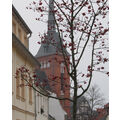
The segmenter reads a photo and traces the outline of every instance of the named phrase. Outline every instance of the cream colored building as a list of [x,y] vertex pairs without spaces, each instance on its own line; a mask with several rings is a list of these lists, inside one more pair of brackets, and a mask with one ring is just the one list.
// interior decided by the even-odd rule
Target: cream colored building
[[[12,8],[12,120],[36,120],[36,104],[37,102],[35,98],[35,92],[31,87],[25,86],[19,87],[18,88],[19,84],[24,84],[25,81],[19,80],[21,79],[20,77],[16,79],[15,76],[16,70],[22,66],[24,65],[31,71],[33,71],[37,65],[38,66],[39,66],[39,62],[35,59],[29,51],[28,48],[29,46],[28,37],[30,37],[32,33],[28,26],[27,25],[14,7],[13,5]],[[47,120],[48,118],[48,98],[42,96],[42,100],[45,100],[44,105],[45,103],[45,108],[46,114],[44,114],[45,119],[39,119],[38,117],[38,120]],[[41,91],[45,92],[44,90]],[[42,104],[41,102],[40,104]]]
[[[36,92],[36,120],[48,120],[49,110],[48,111],[49,106],[49,102],[47,101],[49,101],[48,97],[46,97]],[[45,93],[45,91],[43,89],[39,88],[38,89],[38,90],[45,94],[47,95],[48,93],[47,92]]]

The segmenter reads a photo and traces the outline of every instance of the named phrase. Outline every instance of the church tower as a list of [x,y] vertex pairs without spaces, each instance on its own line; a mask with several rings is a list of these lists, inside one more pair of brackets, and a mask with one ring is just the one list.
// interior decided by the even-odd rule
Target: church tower
[[[61,97],[70,98],[70,88],[68,87],[70,84],[70,79],[65,66],[63,57],[61,53],[59,52],[60,46],[60,40],[58,32],[57,32],[55,27],[54,12],[51,11],[54,11],[54,5],[53,0],[49,0],[49,6],[48,23],[48,28],[47,35],[45,35],[45,39],[43,43],[42,41],[40,48],[37,53],[36,56],[37,60],[39,61],[41,65],[41,69],[45,72],[48,78],[49,83],[52,90],[52,92],[56,93],[58,97]],[[64,100],[60,100],[60,102],[64,110],[67,112],[68,116],[70,116],[70,101]],[[69,59],[69,55],[68,53],[68,57]]]

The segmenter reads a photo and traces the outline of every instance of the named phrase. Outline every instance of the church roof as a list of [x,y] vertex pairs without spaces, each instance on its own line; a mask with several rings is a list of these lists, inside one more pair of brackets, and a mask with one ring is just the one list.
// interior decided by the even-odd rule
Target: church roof
[[[54,54],[56,54],[56,51],[57,53],[60,49],[61,44],[60,46],[60,40],[57,32],[55,30],[53,33],[53,39],[55,40],[55,44],[54,45],[51,43],[42,43],[40,47],[38,52],[37,53],[35,57],[39,58],[38,57],[46,56]],[[46,38],[49,38],[49,35],[47,35]],[[46,41],[46,40],[45,39],[45,41]]]
[[[49,0],[49,7],[48,22],[48,30],[47,35],[46,35],[44,40],[45,42],[46,43],[42,43],[35,57],[38,58],[44,56],[52,55],[58,53],[62,54],[61,53],[61,46],[59,33],[57,32],[56,31],[55,27],[54,12],[51,11],[54,11],[54,4],[53,0]],[[68,50],[64,49],[64,53],[65,51],[68,56],[71,55],[66,51]]]
[[36,76],[36,81],[38,82],[40,87],[44,88],[46,90],[51,91],[50,85],[46,74],[45,72],[40,70],[41,69],[37,69],[35,70],[36,74],[37,78]]

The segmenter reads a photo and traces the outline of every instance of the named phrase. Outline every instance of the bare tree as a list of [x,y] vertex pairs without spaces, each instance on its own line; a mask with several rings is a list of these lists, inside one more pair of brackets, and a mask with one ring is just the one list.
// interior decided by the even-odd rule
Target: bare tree
[[96,84],[92,86],[91,86],[86,93],[87,94],[85,94],[88,101],[91,107],[91,117],[94,117],[94,113],[93,112],[98,108],[99,108],[103,107],[105,103],[105,99],[103,94],[102,94],[100,89]]
[[[27,9],[34,10],[32,11],[38,12],[40,17],[36,18],[37,21],[44,21],[43,15],[44,16],[50,9],[50,11],[54,18],[54,23],[53,21],[50,25],[48,22],[48,29],[47,33],[43,35],[39,35],[41,40],[37,43],[40,44],[45,44],[49,45],[50,44],[57,48],[56,55],[62,55],[64,62],[65,68],[68,74],[71,79],[71,83],[68,86],[65,82],[63,85],[67,89],[71,89],[73,96],[71,100],[71,98],[67,98],[53,97],[56,99],[63,100],[67,100],[71,102],[73,102],[73,120],[76,120],[77,101],[79,97],[81,97],[87,91],[90,86],[93,75],[93,72],[101,72],[107,74],[105,75],[109,75],[109,72],[105,71],[104,65],[107,61],[108,63],[108,59],[105,55],[107,51],[108,53],[108,39],[106,35],[109,29],[108,28],[108,22],[104,23],[108,18],[106,17],[108,13],[109,8],[108,5],[108,0],[60,0],[62,1],[56,0],[50,0],[50,4],[45,0],[41,0],[39,1],[33,1]],[[85,67],[86,72],[82,70],[79,66],[82,64],[82,59],[84,55],[85,57],[85,51],[89,51],[89,59],[87,54],[86,58],[89,62],[87,66],[88,67]],[[56,29],[57,32],[59,37],[59,47],[55,40],[51,31],[49,30],[53,31]],[[54,76],[54,78],[50,80],[56,82],[57,80],[61,78],[57,78],[60,76]],[[34,84],[29,84],[29,86],[36,90],[34,86],[39,84],[34,82]],[[34,81],[35,75],[31,77],[30,72],[27,77]],[[69,57],[66,51],[67,49],[71,55]],[[61,61],[54,58],[55,61],[60,63]],[[24,68],[26,70],[17,70],[20,71],[27,71],[27,74],[29,70],[28,70]],[[47,4],[46,8],[43,3],[43,1]],[[49,39],[48,41],[47,35],[49,35]],[[30,83],[29,82],[26,78],[27,83]],[[53,4],[54,2],[54,7],[52,6]],[[64,77],[64,81],[66,80]],[[51,97],[53,96],[49,96],[47,97]],[[39,92],[40,94],[40,91],[36,91]],[[83,92],[78,92],[81,91]]]

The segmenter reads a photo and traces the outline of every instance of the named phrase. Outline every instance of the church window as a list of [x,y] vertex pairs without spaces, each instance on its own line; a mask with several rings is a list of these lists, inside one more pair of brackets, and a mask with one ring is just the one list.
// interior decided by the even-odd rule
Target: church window
[[46,62],[45,60],[44,62],[44,68],[46,68],[47,67]]
[[50,62],[47,62],[47,68],[51,67],[50,66]]
[[41,68],[45,67],[42,65],[44,65],[43,62],[39,63],[41,64]]

